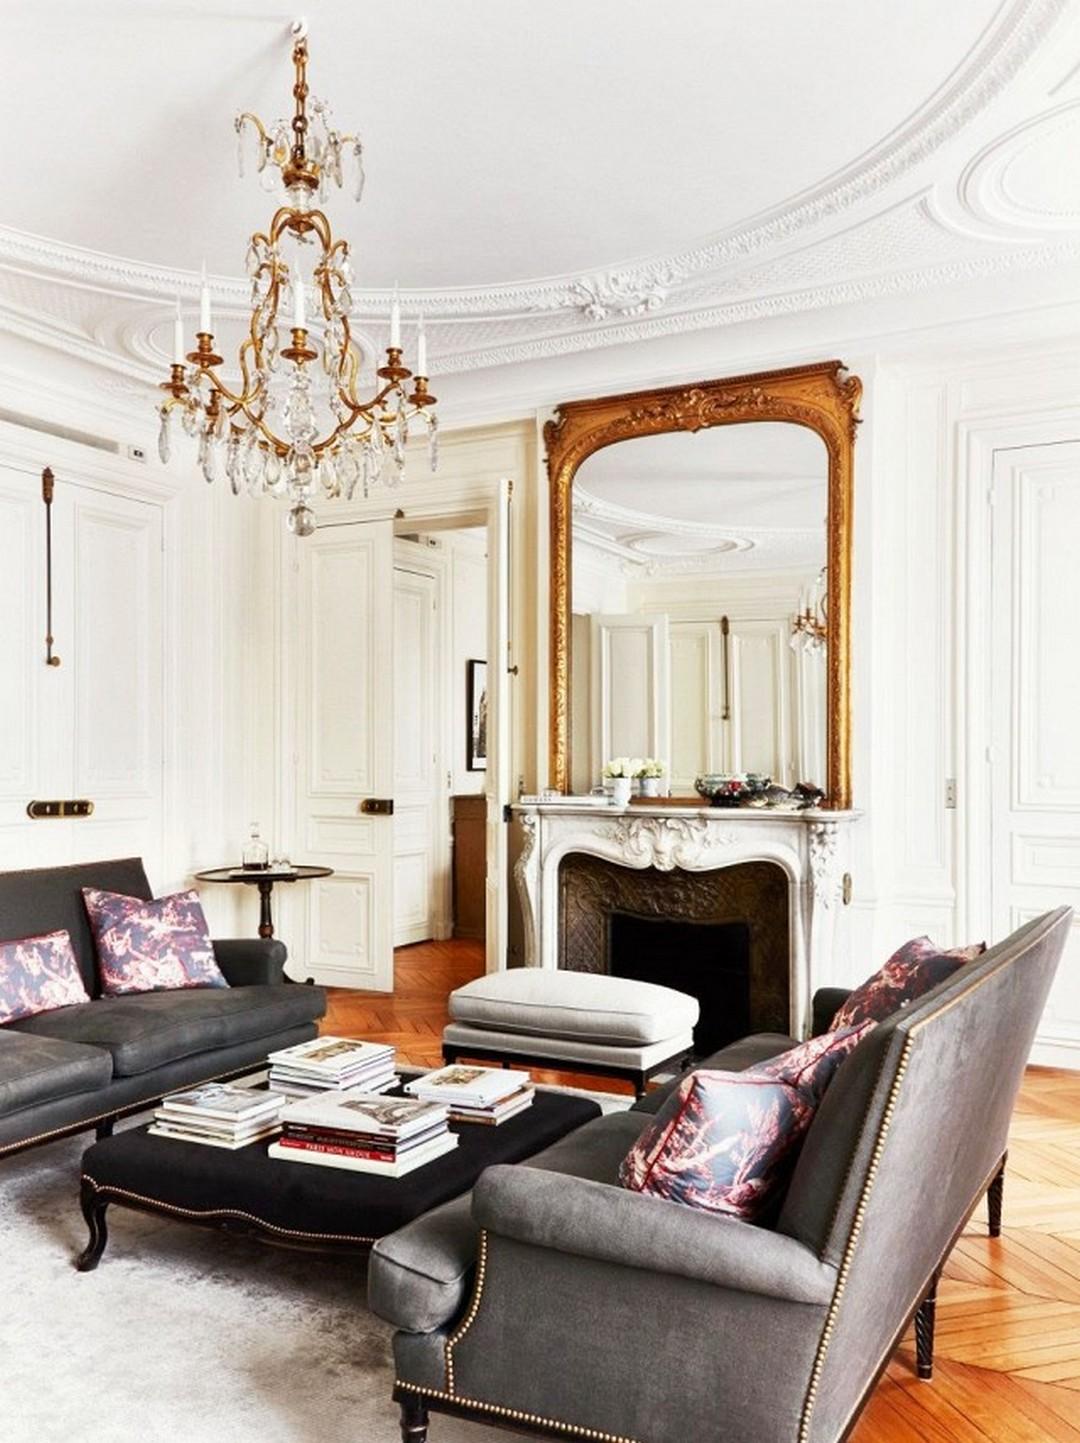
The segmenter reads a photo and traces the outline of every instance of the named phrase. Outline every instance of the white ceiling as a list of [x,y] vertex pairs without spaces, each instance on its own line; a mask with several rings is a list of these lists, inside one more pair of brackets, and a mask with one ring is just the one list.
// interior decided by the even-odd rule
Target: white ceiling
[[627,575],[798,569],[813,573],[824,564],[827,505],[827,453],[819,435],[802,427],[777,423],[758,423],[640,438],[607,447],[587,458],[576,474],[573,491],[575,556],[584,555],[595,565],[604,562]]
[[[453,403],[454,374],[894,294],[927,292],[975,277],[1057,267],[1076,278],[1080,246],[1080,0],[909,0],[901,7],[847,0],[740,10],[696,0],[660,11],[641,0],[547,0],[543,6],[476,0],[465,7],[420,0],[389,14],[363,0],[315,0],[309,6],[312,87],[365,142],[368,189],[359,208],[337,193],[327,205],[334,228],[352,241],[358,272],[357,329],[381,347],[390,286],[398,280],[407,308],[427,315],[439,395]],[[247,290],[240,278],[248,233],[268,220],[274,200],[236,173],[233,115],[246,107],[271,120],[289,111],[288,11],[237,0],[8,0],[3,9],[9,125],[0,247],[0,328],[144,386],[168,360],[170,300],[178,289],[193,307],[202,257],[211,270],[223,337],[237,335]]]

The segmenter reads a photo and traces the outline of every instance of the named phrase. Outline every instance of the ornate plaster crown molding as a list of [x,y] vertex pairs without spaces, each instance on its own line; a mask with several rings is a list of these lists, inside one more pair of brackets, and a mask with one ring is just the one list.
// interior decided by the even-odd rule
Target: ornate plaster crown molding
[[[720,236],[707,238],[673,254],[620,263],[581,275],[550,277],[485,287],[437,288],[407,292],[409,302],[430,319],[511,315],[524,312],[569,312],[592,324],[645,317],[665,305],[680,284],[797,235],[872,196],[927,159],[990,104],[1012,80],[1067,8],[1068,0],[1013,0],[1004,16],[964,64],[914,116],[873,149],[814,188]],[[200,278],[191,273],[101,253],[0,226],[0,265],[46,270],[59,277],[142,296],[196,295]],[[214,277],[214,300],[243,307],[249,284],[241,278]],[[387,288],[358,291],[358,317],[387,314],[392,294]]]
[[[685,535],[720,541],[730,539],[732,529],[687,518],[673,517],[665,514],[628,507],[595,495],[576,478],[572,498],[572,507],[575,514],[622,527],[629,531],[662,531],[676,535]],[[824,502],[825,478],[823,465],[821,477],[807,478],[789,476],[770,478],[774,479],[820,481]],[[765,535],[778,530],[793,531],[801,528],[760,528]]]

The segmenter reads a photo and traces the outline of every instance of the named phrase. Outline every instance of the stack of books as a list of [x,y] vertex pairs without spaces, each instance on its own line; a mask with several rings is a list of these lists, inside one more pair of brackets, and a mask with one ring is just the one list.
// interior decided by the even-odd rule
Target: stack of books
[[399,1178],[457,1147],[458,1138],[448,1130],[447,1107],[409,1098],[390,1098],[359,1091],[289,1102],[282,1116],[283,1136],[268,1149],[269,1155],[281,1160],[313,1164]]
[[208,1084],[200,1087],[167,1095],[154,1113],[155,1120],[149,1129],[150,1134],[232,1150],[236,1150],[280,1131],[280,1118],[286,1099],[272,1092],[222,1084]]
[[394,1072],[395,1052],[391,1046],[325,1035],[269,1054],[269,1083],[274,1090],[292,1096],[314,1096],[329,1092],[359,1089],[369,1093],[379,1093],[392,1088],[399,1080]]
[[451,1121],[481,1123],[497,1125],[518,1114],[532,1105],[535,1093],[529,1072],[453,1064],[407,1083],[405,1090],[420,1099],[447,1105]]

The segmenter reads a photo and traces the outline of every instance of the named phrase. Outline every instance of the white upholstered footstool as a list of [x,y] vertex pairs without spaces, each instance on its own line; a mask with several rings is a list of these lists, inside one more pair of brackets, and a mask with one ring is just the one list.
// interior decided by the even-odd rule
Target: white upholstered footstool
[[667,987],[600,974],[530,967],[487,974],[455,990],[449,997],[450,1022],[443,1033],[443,1057],[448,1064],[462,1058],[549,1067],[628,1078],[640,1097],[649,1078],[661,1070],[682,1069],[693,1057],[692,1031],[700,1013],[697,999]]

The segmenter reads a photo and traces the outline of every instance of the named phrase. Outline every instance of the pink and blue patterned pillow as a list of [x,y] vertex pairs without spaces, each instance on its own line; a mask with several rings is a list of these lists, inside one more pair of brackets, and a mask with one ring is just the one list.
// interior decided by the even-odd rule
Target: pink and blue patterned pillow
[[35,1014],[91,1001],[84,986],[68,932],[60,930],[52,933],[0,943],[0,1025]]
[[986,942],[949,950],[941,950],[925,935],[904,943],[878,971],[852,992],[829,1024],[832,1031],[854,1026],[866,1020],[882,1021],[896,1011],[922,996],[986,950]]
[[95,941],[102,994],[110,996],[187,988],[225,987],[229,985],[216,963],[206,920],[196,891],[190,890],[151,901],[84,887],[83,895]]
[[699,1209],[753,1221],[767,1211],[786,1184],[803,1139],[833,1074],[874,1023],[868,1022],[854,1029],[823,1035],[742,1072],[699,1070],[687,1075],[639,1137],[620,1167],[619,1182],[623,1187]]

